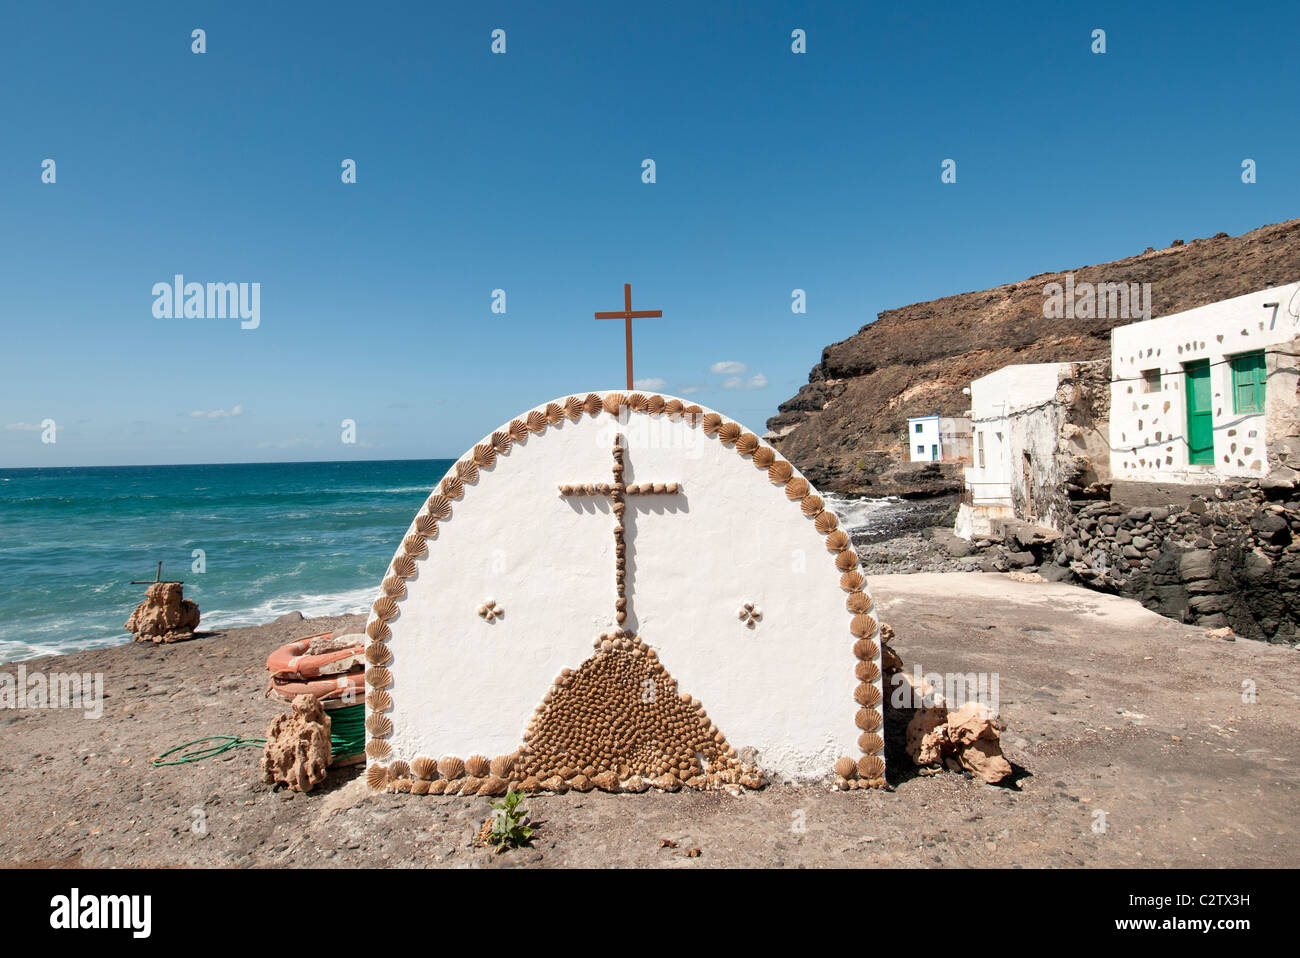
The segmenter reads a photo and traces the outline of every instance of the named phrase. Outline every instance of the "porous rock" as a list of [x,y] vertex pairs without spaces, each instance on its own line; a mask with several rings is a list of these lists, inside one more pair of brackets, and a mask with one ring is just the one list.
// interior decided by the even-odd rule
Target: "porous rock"
[[168,643],[190,639],[200,620],[200,609],[194,601],[183,598],[183,585],[179,582],[156,582],[149,585],[146,591],[146,597],[131,614],[125,625],[126,630],[132,633],[135,641],[151,641],[157,644]]
[[949,767],[966,770],[987,783],[994,784],[1011,774],[1012,768],[1001,752],[999,731],[1001,726],[992,710],[982,703],[970,702],[952,711],[942,706],[919,709],[910,722],[907,731],[907,752],[918,766],[933,766],[941,762]]
[[330,734],[331,721],[320,702],[313,695],[301,694],[292,700],[290,713],[278,715],[268,727],[261,765],[264,782],[287,785],[292,791],[307,792],[325,779],[331,751]]

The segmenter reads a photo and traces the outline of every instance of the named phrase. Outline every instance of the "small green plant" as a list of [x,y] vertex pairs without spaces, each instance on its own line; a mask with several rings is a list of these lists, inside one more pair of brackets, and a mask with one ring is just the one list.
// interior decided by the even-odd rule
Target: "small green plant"
[[489,841],[493,843],[498,854],[503,853],[508,849],[529,845],[534,829],[527,824],[529,818],[527,810],[519,807],[522,800],[521,794],[509,789],[503,801],[493,802],[491,807],[495,810],[491,819],[491,830],[487,836]]

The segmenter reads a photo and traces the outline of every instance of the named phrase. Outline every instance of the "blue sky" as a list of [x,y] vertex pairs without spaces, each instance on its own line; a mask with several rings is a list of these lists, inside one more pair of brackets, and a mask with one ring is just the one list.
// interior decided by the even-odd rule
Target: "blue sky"
[[[4,4],[0,22],[0,466],[451,457],[516,413],[558,395],[623,385],[622,323],[595,322],[592,311],[620,308],[623,282],[632,282],[635,308],[663,308],[664,317],[636,323],[636,373],[758,429],[805,380],[823,345],[849,336],[882,309],[1106,260],[1225,230],[1234,234],[1299,215],[1296,52],[1300,6],[1274,5],[1257,15],[1225,4],[990,5],[695,3],[637,5],[517,4]],[[180,272],[188,281],[261,283],[260,326],[246,331],[233,319],[155,318],[151,288]],[[943,159],[957,160],[957,184],[939,182]],[[1092,29],[1106,29],[1107,53],[1090,53]],[[807,314],[790,312],[792,289],[806,290]],[[1241,183],[1241,161],[1256,160],[1258,183]],[[191,53],[192,29],[206,30],[207,53]],[[340,182],[343,159],[357,161],[357,183]],[[807,54],[791,53],[793,29],[806,30]],[[506,54],[490,52],[494,28],[506,30]],[[41,443],[42,420],[56,421],[57,443]],[[342,443],[341,420],[355,420],[357,443]],[[41,183],[43,159],[56,160],[56,183]],[[655,160],[657,182],[642,183],[642,159]],[[506,314],[491,312],[495,288],[506,290]]]

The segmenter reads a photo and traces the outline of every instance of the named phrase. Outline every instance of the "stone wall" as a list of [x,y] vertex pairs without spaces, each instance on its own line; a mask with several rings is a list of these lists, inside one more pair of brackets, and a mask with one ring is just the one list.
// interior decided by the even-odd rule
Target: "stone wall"
[[1296,642],[1300,628],[1300,498],[1294,488],[1248,480],[1218,486],[1211,495],[1192,497],[1186,505],[1132,506],[1107,500],[1075,501],[1062,538],[1055,543],[1051,559],[1041,570],[1051,579],[1077,579],[1081,584],[1134,598],[1162,615],[1206,627],[1230,626],[1240,636],[1279,642]]
[[1040,498],[1051,502],[1052,528],[1067,521],[1073,500],[1094,496],[1107,486],[1111,477],[1109,455],[1110,383],[1111,367],[1107,360],[1071,363],[1062,378],[1056,397],[1063,416],[1057,431],[1057,445],[1053,459],[1053,484],[1046,484],[1036,492]]

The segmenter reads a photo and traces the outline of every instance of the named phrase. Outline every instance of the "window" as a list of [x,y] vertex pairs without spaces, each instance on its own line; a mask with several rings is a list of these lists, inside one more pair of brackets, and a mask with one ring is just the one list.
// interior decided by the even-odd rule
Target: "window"
[[1157,393],[1161,391],[1161,370],[1157,368],[1142,371],[1144,393]]
[[924,445],[916,445],[916,451],[918,455],[924,455]]
[[922,424],[918,422],[915,425],[915,430],[914,428],[915,433],[920,434],[922,431]]
[[1230,360],[1233,382],[1234,410],[1237,413],[1261,413],[1265,411],[1266,364],[1263,350],[1232,356]]
[[980,429],[977,433],[978,455],[978,464],[980,469],[985,469],[985,459],[984,432]]

